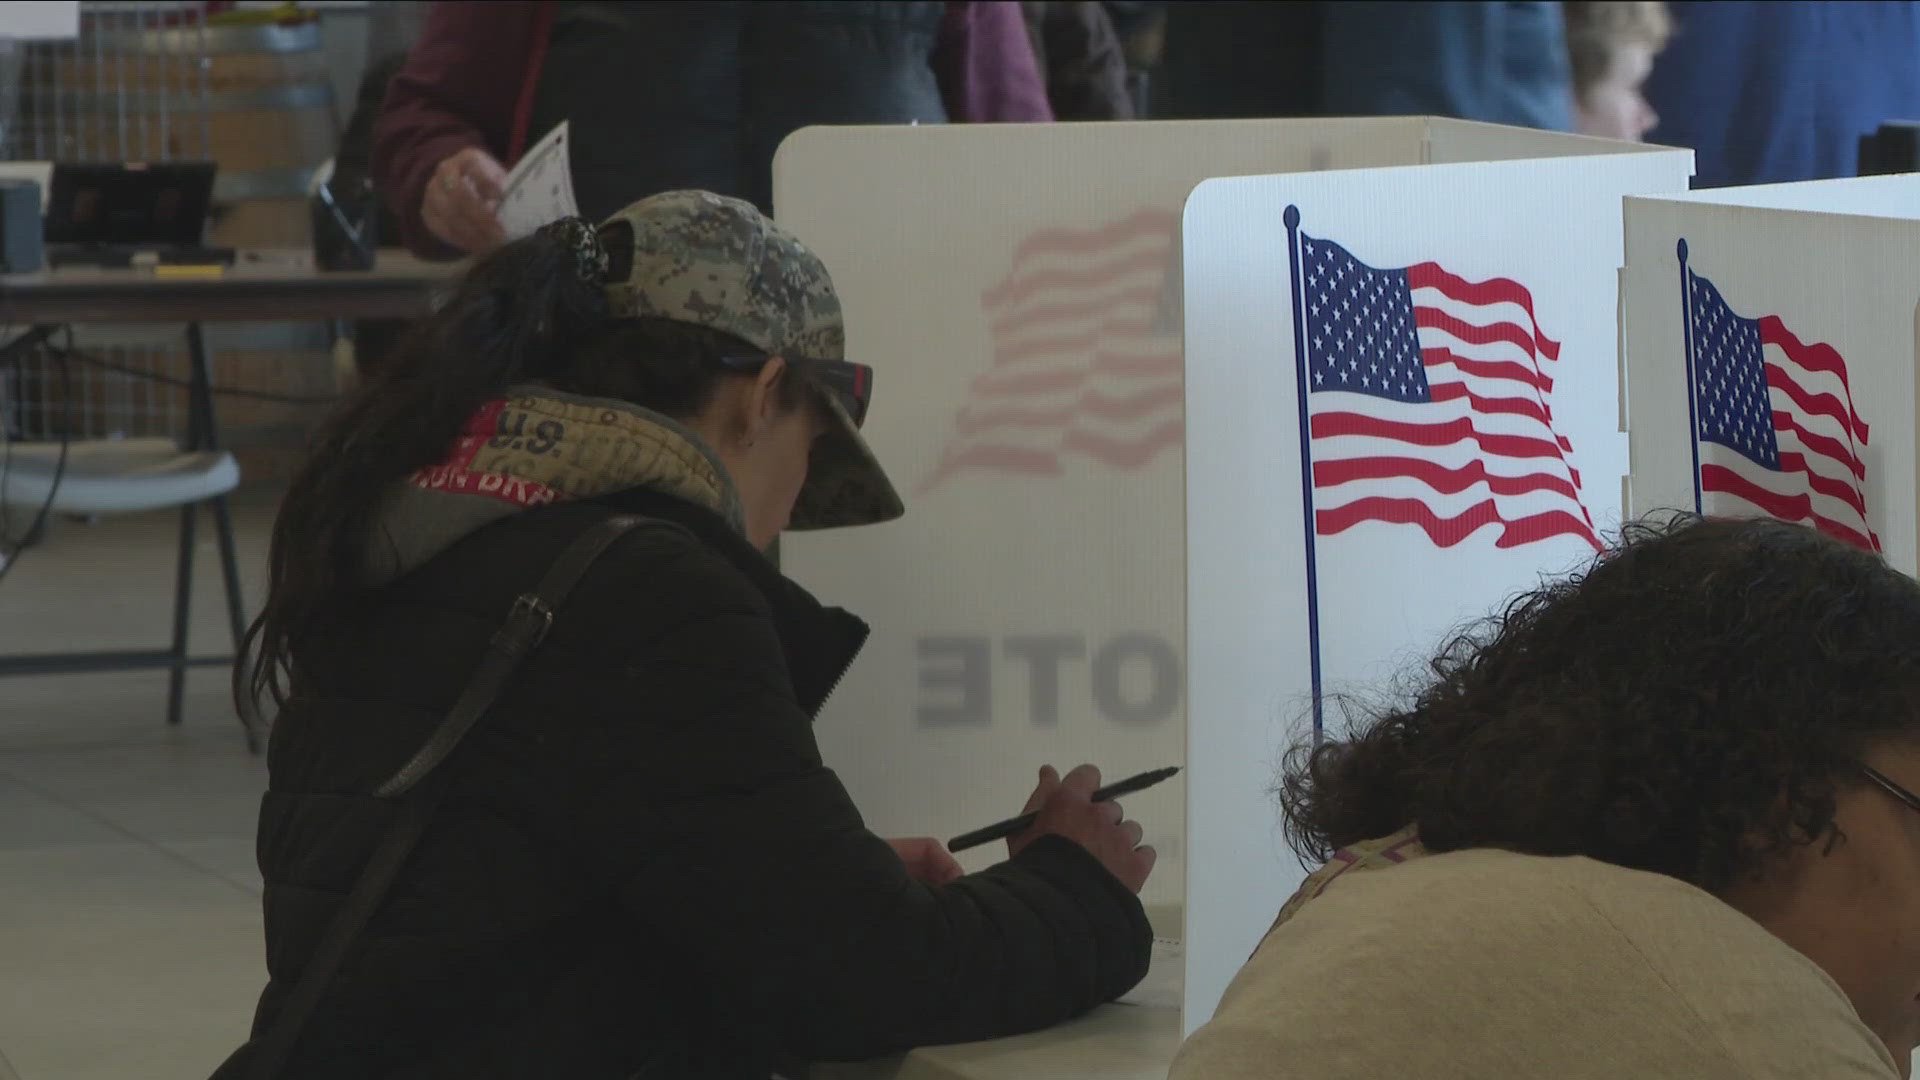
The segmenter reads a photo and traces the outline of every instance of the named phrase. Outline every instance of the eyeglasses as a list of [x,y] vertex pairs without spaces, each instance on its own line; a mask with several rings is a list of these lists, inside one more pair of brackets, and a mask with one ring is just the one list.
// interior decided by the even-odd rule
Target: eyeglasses
[[[863,426],[872,394],[873,372],[869,366],[843,360],[821,360],[806,358],[790,358],[795,369],[816,387],[839,402],[856,428]],[[763,356],[724,356],[719,359],[720,366],[729,371],[742,374],[753,374],[762,369],[770,358]]]
[[1871,767],[1862,765],[1860,771],[1862,775],[1911,809],[1920,812],[1920,795],[1902,786]]

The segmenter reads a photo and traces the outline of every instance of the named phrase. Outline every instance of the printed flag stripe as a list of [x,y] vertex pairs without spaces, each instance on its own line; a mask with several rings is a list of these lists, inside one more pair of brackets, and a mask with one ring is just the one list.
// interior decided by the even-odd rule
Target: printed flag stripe
[[1141,356],[1128,356],[1099,352],[1085,366],[989,373],[974,380],[973,388],[978,394],[1006,395],[1064,390],[1081,386],[1100,375],[1126,377],[1179,376],[1182,371],[1181,357],[1178,353]]
[[993,354],[996,368],[1015,366],[1062,355],[1081,354],[1096,350],[1103,341],[1118,337],[1147,334],[1151,329],[1151,320],[1143,317],[1138,319],[1112,320],[1080,333],[1065,334],[1053,337],[1031,339],[1014,344],[997,346]]
[[1781,472],[1805,474],[1806,482],[1813,492],[1847,504],[1864,518],[1866,513],[1865,502],[1856,486],[1845,481],[1825,476],[1812,469],[1806,456],[1797,452],[1783,451],[1781,455]]
[[1437,402],[1442,401],[1466,400],[1474,411],[1485,414],[1504,414],[1520,416],[1535,420],[1544,425],[1550,424],[1550,413],[1538,399],[1518,398],[1491,398],[1474,393],[1463,383],[1452,383],[1432,387],[1432,399]]
[[1009,280],[989,293],[985,300],[989,308],[1003,307],[1018,297],[1047,290],[1088,289],[1110,284],[1114,279],[1130,273],[1166,270],[1169,253],[1163,250],[1143,250],[1100,265],[1077,267],[1059,267],[1037,270]]
[[1088,455],[1110,466],[1121,469],[1140,468],[1161,451],[1181,444],[1184,438],[1184,419],[1165,420],[1141,437],[1130,439],[1077,429],[1068,433],[1062,440],[1063,449]]
[[1597,551],[1602,548],[1589,523],[1562,510],[1547,511],[1515,519],[1503,518],[1493,499],[1484,500],[1457,516],[1441,518],[1420,500],[1373,497],[1359,500],[1331,510],[1316,510],[1316,531],[1321,535],[1336,535],[1366,520],[1419,526],[1437,547],[1452,547],[1487,525],[1501,525],[1501,533],[1494,543],[1500,548],[1511,548],[1563,535],[1581,538]]
[[1132,395],[1109,395],[1096,389],[1086,391],[1071,403],[1052,407],[1002,406],[970,406],[962,413],[957,425],[960,433],[970,435],[1003,426],[1051,428],[1071,424],[1077,414],[1112,420],[1130,420],[1149,415],[1165,406],[1183,402],[1183,386],[1177,385],[1155,387]]
[[921,491],[968,472],[1044,477],[1061,475],[1072,458],[1123,471],[1141,468],[1182,443],[1184,430],[1183,357],[1168,281],[1177,264],[1179,217],[1158,208],[1144,208],[1105,225],[1087,229],[1047,227],[1030,233],[1014,247],[1004,277],[981,293],[982,317],[991,338],[988,366],[970,381],[967,401],[956,412],[951,435]]
[[1184,421],[1174,420],[1164,422],[1138,439],[1123,439],[1080,430],[1066,432],[1055,449],[1029,448],[1006,444],[980,444],[949,451],[927,487],[956,472],[976,470],[1031,476],[1051,476],[1063,473],[1062,452],[1075,452],[1117,469],[1132,469],[1140,467],[1165,450],[1180,445],[1184,438]]
[[1531,354],[1535,351],[1535,341],[1530,333],[1516,324],[1505,322],[1480,326],[1468,323],[1440,309],[1415,305],[1414,312],[1421,325],[1445,332],[1467,344],[1484,345],[1504,342],[1515,345]]
[[1015,247],[1010,261],[1016,268],[1040,256],[1061,253],[1078,255],[1097,254],[1140,237],[1170,237],[1177,231],[1179,223],[1175,215],[1156,209],[1144,209],[1102,228],[1086,230],[1063,227],[1042,228],[1030,234]]
[[1735,496],[1757,507],[1769,516],[1787,521],[1813,524],[1821,531],[1869,550],[1876,548],[1877,544],[1852,526],[1815,512],[1810,498],[1804,494],[1786,494],[1774,492],[1754,483],[1738,472],[1721,465],[1707,464],[1702,467],[1702,477],[1710,490]]
[[1577,501],[1579,493],[1573,483],[1561,476],[1536,472],[1514,477],[1490,473],[1484,460],[1476,459],[1461,467],[1449,467],[1427,459],[1395,457],[1366,457],[1316,462],[1312,465],[1315,487],[1332,487],[1358,480],[1404,477],[1416,479],[1442,494],[1455,495],[1477,484],[1485,484],[1494,494],[1512,496],[1550,490]]
[[1554,384],[1551,378],[1520,362],[1477,359],[1459,355],[1443,347],[1427,347],[1423,349],[1424,364],[1431,368],[1448,362],[1463,373],[1486,379],[1504,379],[1520,382],[1532,387],[1540,394],[1551,393]]
[[1538,343],[1538,352],[1548,360],[1558,360],[1560,345],[1540,333],[1531,295],[1525,287],[1509,279],[1497,278],[1475,283],[1448,272],[1435,263],[1427,262],[1408,267],[1409,284],[1413,289],[1432,288],[1454,299],[1479,306],[1487,306],[1499,303],[1513,303],[1524,309],[1532,326],[1532,340]]
[[1036,476],[1055,475],[1063,471],[1058,455],[1055,451],[1000,444],[986,444],[949,451],[927,487],[953,473],[971,469]]
[[1524,436],[1481,432],[1465,417],[1439,423],[1423,424],[1384,420],[1371,415],[1348,412],[1323,412],[1310,416],[1310,434],[1314,439],[1357,435],[1377,439],[1388,439],[1420,446],[1446,446],[1464,442],[1472,442],[1488,453],[1505,457],[1559,459],[1563,455],[1558,443]]
[[[1825,392],[1811,393],[1803,389],[1790,373],[1778,364],[1766,364],[1767,379],[1770,387],[1785,394],[1800,411],[1809,415],[1826,417],[1837,421],[1852,439],[1864,442],[1863,424],[1854,425],[1849,416],[1850,408],[1833,395]],[[1850,467],[1858,468],[1860,464],[1850,445],[1845,453]]]
[[1088,299],[1077,299],[1048,304],[1038,304],[992,320],[989,327],[997,334],[1010,334],[1037,326],[1046,326],[1072,322],[1098,316],[1108,316],[1102,327],[1150,328],[1149,319],[1137,316],[1121,322],[1112,318],[1112,313],[1120,309],[1144,309],[1150,313],[1160,300],[1162,289],[1158,282]]
[[[1836,350],[1825,344],[1806,345],[1786,327],[1777,315],[1766,315],[1758,320],[1762,342],[1780,347],[1794,363],[1805,369],[1835,375],[1851,400],[1851,388],[1844,360]],[[1851,422],[1854,437],[1864,443],[1868,438],[1867,424],[1848,404],[1845,417]]]
[[1790,412],[1776,410],[1773,414],[1773,423],[1776,430],[1793,434],[1808,449],[1837,462],[1859,479],[1864,480],[1865,472],[1863,463],[1853,455],[1851,448],[1830,437],[1806,429],[1797,416]]

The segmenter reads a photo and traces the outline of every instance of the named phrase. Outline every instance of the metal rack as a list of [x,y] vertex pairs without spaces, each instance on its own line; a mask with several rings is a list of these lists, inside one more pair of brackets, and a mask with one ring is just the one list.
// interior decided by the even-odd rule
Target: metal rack
[[[244,110],[301,109],[309,147],[330,138],[332,91],[312,70],[320,32],[318,25],[210,25],[202,4],[157,1],[91,0],[82,3],[79,37],[64,41],[0,41],[0,169],[6,162],[215,160],[222,165],[215,196],[246,235],[217,241],[243,246],[305,245],[304,227],[282,210],[261,214],[261,198],[303,201],[307,168],[274,168],[275,162],[235,160],[253,150]],[[43,352],[0,368],[0,439],[180,437],[186,433],[189,362],[177,327],[84,327],[77,328],[74,346],[99,362],[62,365]],[[208,335],[214,383],[308,398],[333,389],[325,327],[277,324],[221,327]],[[229,425],[244,459],[250,433],[284,451],[301,440],[298,411],[235,401]],[[0,341],[21,329],[0,309]],[[291,75],[275,63],[297,55],[302,61]],[[258,124],[263,134],[280,125]]]

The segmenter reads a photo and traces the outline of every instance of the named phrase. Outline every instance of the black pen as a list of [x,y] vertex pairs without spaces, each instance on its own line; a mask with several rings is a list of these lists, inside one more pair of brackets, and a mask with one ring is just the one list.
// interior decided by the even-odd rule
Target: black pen
[[[949,852],[957,852],[1023,832],[1032,826],[1039,816],[1037,811],[1024,814],[956,837],[948,842]],[[1107,801],[1151,787],[1177,774],[1181,769],[1177,766],[1169,766],[1136,775],[1096,790],[1091,797],[1091,801],[1100,802]]]

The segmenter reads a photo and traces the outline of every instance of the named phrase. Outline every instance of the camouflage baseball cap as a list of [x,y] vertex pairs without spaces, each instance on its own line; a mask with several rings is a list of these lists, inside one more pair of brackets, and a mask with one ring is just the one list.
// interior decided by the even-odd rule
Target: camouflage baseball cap
[[[807,361],[844,361],[844,325],[840,303],[826,268],[815,254],[745,201],[702,191],[673,191],[643,199],[610,216],[599,229],[615,276],[607,287],[613,313],[627,317],[664,317],[731,334],[770,356],[783,357],[804,373]],[[904,514],[903,502],[835,394],[818,395],[835,419],[834,428],[816,443],[790,525],[793,529],[814,529],[888,521]]]

